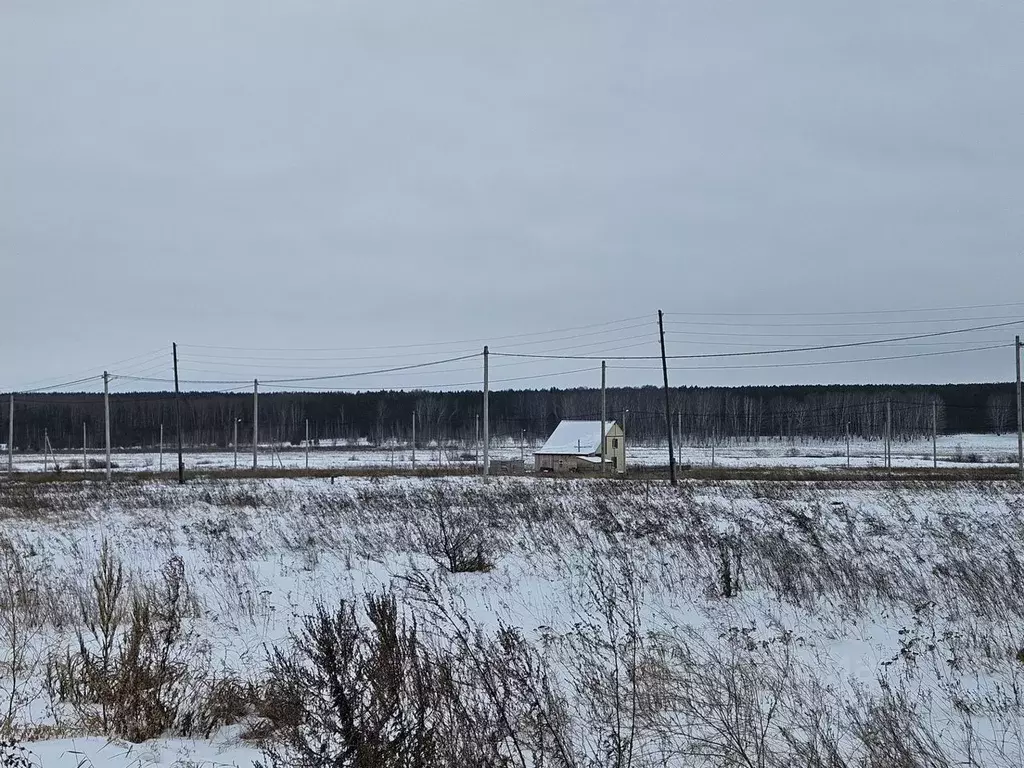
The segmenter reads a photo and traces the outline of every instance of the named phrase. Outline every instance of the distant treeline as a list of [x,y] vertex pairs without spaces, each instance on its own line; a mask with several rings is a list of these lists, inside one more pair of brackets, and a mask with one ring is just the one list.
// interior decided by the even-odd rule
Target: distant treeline
[[[879,438],[884,432],[887,401],[891,403],[893,434],[899,439],[931,435],[933,401],[937,404],[939,433],[1002,433],[1016,430],[1015,390],[1012,384],[991,384],[882,386],[873,385],[683,388],[671,389],[672,427],[677,437],[688,442],[742,438],[836,439],[844,436],[848,425],[853,436]],[[460,441],[470,444],[475,441],[482,404],[480,392],[385,391],[358,393],[261,393],[259,400],[259,442],[302,443],[308,418],[311,438],[321,446],[363,439],[374,444],[411,441],[413,411],[417,413],[417,442]],[[84,423],[90,447],[103,445],[103,396],[92,394],[15,394],[15,449],[41,450],[47,434],[54,449],[81,448]],[[533,442],[546,438],[561,419],[599,419],[600,392],[592,389],[497,391],[490,395],[492,435],[498,439]],[[239,419],[239,443],[252,444],[252,394],[196,393],[181,396],[181,428],[186,447],[231,446],[234,422]],[[175,405],[173,393],[120,393],[111,395],[112,444],[118,447],[156,447],[163,424],[166,445],[175,441]],[[626,423],[626,432],[634,442],[655,443],[666,440],[664,391],[655,387],[608,389],[607,417]],[[7,442],[7,395],[3,395],[0,443]]]

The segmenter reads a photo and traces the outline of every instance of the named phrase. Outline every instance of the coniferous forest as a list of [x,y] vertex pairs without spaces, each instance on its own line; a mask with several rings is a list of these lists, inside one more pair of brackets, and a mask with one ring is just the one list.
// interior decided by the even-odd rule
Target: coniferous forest
[[[928,385],[785,386],[722,388],[677,388],[670,390],[673,432],[683,441],[778,438],[831,440],[844,437],[847,426],[854,437],[881,437],[890,403],[894,438],[913,438],[931,434],[934,402],[939,433],[1004,433],[1016,430],[1015,390],[1011,383]],[[481,392],[382,391],[354,393],[261,393],[259,397],[259,441],[298,444],[304,439],[307,419],[313,443],[324,446],[362,441],[372,444],[410,441],[414,411],[417,415],[417,441],[475,441],[482,406]],[[102,394],[15,394],[14,443],[16,450],[41,450],[46,434],[55,450],[81,448],[84,424],[89,446],[103,443],[103,403]],[[599,419],[600,391],[595,389],[493,391],[490,396],[491,432],[495,439],[544,440],[561,419]],[[236,419],[241,443],[252,440],[252,394],[182,393],[179,410],[184,445],[192,448],[229,446],[232,441]],[[114,393],[110,396],[112,445],[124,448],[156,447],[162,423],[166,441],[176,440],[174,393]],[[657,443],[667,438],[664,390],[652,387],[608,389],[607,418],[626,422],[626,431],[634,443]],[[8,395],[3,396],[0,443],[8,441]]]

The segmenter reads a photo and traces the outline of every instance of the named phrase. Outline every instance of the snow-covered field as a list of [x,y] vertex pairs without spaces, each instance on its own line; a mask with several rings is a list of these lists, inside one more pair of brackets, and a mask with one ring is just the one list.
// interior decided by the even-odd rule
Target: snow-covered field
[[[845,442],[809,440],[785,441],[773,439],[741,440],[715,446],[686,443],[677,447],[677,458],[680,463],[696,466],[750,467],[844,468],[847,464]],[[964,434],[939,437],[937,444],[939,466],[947,467],[1014,464],[1017,460],[1016,435]],[[315,470],[408,469],[412,468],[412,452],[406,445],[380,449],[359,446],[350,448],[327,447],[311,449],[308,467]],[[481,458],[474,447],[445,446],[440,452],[434,445],[417,449],[416,464],[418,468],[451,469],[479,466]],[[159,453],[140,451],[114,451],[112,461],[117,471],[141,472],[172,471],[176,468],[176,455],[168,449],[161,458]],[[930,438],[892,443],[893,467],[926,467],[932,465],[932,444]],[[264,468],[302,469],[306,467],[306,453],[301,447],[278,450],[263,446],[257,464]],[[236,465],[234,452],[228,451],[184,452],[185,470],[233,469]],[[879,441],[852,440],[850,448],[850,465],[858,469],[884,466],[883,445]],[[664,466],[669,462],[667,445],[651,446],[642,445],[628,447],[627,464],[633,466]],[[505,444],[496,444],[490,453],[495,460],[514,461],[523,458],[527,469],[533,468],[533,447]],[[53,469],[53,460],[40,454],[16,453],[13,460],[15,471],[36,472]],[[82,453],[60,453],[57,458],[64,471],[81,472]],[[237,466],[242,469],[252,468],[251,447],[238,453]],[[93,474],[101,470],[95,468],[103,459],[102,453],[92,452],[87,457]]]
[[[582,751],[607,727],[598,708],[587,708],[580,651],[607,678],[610,648],[629,643],[652,664],[666,648],[677,661],[658,674],[678,677],[693,669],[772,670],[773,676],[751,700],[777,699],[779,723],[803,733],[813,708],[853,756],[867,748],[857,735],[886,702],[927,729],[950,758],[975,766],[1020,766],[1024,733],[1024,569],[1018,554],[1024,544],[1024,493],[1017,483],[872,483],[692,482],[675,489],[661,483],[503,478],[485,484],[476,478],[344,478],[340,479],[206,480],[187,483],[0,485],[5,568],[16,562],[48,607],[21,670],[16,721],[22,729],[71,725],[42,686],[46,658],[56,647],[74,648],[78,597],[85,594],[105,540],[138,584],[153,583],[171,558],[180,558],[196,610],[189,620],[194,663],[213,673],[257,680],[266,668],[269,648],[282,645],[319,601],[358,600],[368,592],[391,586],[407,611],[424,602],[415,584],[428,584],[435,599],[486,632],[513,626],[544,651],[580,719],[575,733]],[[49,740],[26,743],[36,766],[249,766],[261,752],[238,738],[242,727],[232,725],[201,741],[163,739],[132,745],[56,729]],[[493,566],[488,572],[452,573],[445,568],[440,540],[445,526],[470,530]],[[666,737],[666,723],[636,734],[646,746]],[[0,620],[0,642],[10,658],[10,623]],[[727,765],[681,757],[668,765]],[[0,686],[3,702],[13,689],[10,673]]]

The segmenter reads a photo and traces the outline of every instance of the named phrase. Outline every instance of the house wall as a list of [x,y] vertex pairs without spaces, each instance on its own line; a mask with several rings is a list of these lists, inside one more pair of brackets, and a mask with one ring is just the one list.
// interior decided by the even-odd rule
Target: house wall
[[572,455],[542,454],[535,454],[535,471],[569,472],[599,472],[600,463],[589,462]]
[[625,436],[621,428],[618,424],[614,424],[608,431],[606,438],[605,454],[609,472],[622,473],[626,471],[626,459]]

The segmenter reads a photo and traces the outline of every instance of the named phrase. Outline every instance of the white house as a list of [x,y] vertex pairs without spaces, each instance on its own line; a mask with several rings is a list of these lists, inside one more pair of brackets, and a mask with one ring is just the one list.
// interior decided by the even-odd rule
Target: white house
[[[535,452],[535,470],[542,472],[601,472],[601,421],[579,421],[563,420],[540,449]],[[608,472],[625,473],[625,438],[623,430],[612,420],[605,423],[605,455]]]

